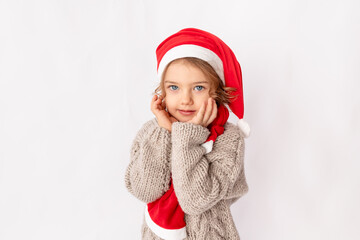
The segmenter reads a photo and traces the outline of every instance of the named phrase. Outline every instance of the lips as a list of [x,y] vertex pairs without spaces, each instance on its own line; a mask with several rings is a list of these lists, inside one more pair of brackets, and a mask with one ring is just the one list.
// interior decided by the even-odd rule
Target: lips
[[187,115],[185,116],[191,115],[195,113],[195,110],[177,110],[183,115]]
[[185,110],[179,109],[179,111],[188,112],[194,112],[196,110]]

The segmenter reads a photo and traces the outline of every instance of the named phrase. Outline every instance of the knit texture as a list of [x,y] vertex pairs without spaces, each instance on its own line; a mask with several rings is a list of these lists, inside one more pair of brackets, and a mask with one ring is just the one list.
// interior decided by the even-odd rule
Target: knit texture
[[[131,147],[130,162],[126,170],[125,183],[128,190],[137,198],[146,203],[154,201],[162,196],[170,187],[170,173],[172,178],[176,195],[180,205],[184,212],[187,232],[187,240],[203,240],[219,239],[236,240],[240,239],[230,211],[230,205],[246,193],[248,189],[244,172],[244,140],[237,126],[228,122],[224,126],[224,133],[217,137],[211,152],[207,154],[201,145],[208,137],[210,133],[208,129],[202,126],[183,122],[176,122],[172,124],[172,133],[160,127],[155,118],[144,124],[136,136]],[[142,228],[142,239],[151,240],[158,240],[162,239],[151,232],[144,221]]]

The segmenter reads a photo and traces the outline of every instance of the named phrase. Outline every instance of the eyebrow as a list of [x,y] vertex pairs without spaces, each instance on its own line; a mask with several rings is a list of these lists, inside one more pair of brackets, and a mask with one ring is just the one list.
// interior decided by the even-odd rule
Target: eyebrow
[[[209,82],[204,81],[201,81],[197,82],[192,83],[194,84],[209,84]],[[179,84],[176,82],[166,80],[165,83],[170,83]]]

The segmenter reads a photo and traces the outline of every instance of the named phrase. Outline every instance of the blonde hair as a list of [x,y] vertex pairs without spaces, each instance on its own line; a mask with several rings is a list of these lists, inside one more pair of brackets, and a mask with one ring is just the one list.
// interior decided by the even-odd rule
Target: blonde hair
[[154,93],[158,95],[166,96],[164,85],[164,77],[169,66],[173,63],[180,61],[187,63],[201,70],[205,76],[210,82],[210,89],[209,96],[215,99],[218,105],[222,105],[229,104],[233,98],[238,97],[229,93],[234,92],[238,89],[230,87],[226,87],[211,65],[207,62],[198,58],[192,57],[185,57],[183,58],[175,59],[168,64],[165,68],[163,72],[159,86],[155,89]]

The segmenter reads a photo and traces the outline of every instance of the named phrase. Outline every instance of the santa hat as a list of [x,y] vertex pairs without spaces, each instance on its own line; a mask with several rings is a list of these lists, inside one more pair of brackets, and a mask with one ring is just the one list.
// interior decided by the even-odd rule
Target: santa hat
[[218,75],[226,87],[232,87],[238,89],[230,94],[239,96],[235,99],[232,99],[228,105],[231,110],[239,119],[237,125],[240,129],[243,137],[248,137],[250,134],[250,128],[246,121],[243,119],[244,111],[243,90],[241,69],[240,65],[231,49],[218,37],[206,31],[194,28],[185,28],[165,39],[156,49],[158,81],[160,81],[163,73],[167,65],[172,61],[179,58],[188,57],[195,57],[204,60],[210,64]]
[[[188,57],[195,57],[203,60],[207,62],[212,66],[223,82],[225,86],[237,88],[237,91],[229,94],[237,94],[238,98],[230,102],[229,107],[240,120],[238,124],[242,134],[245,137],[249,136],[250,129],[247,123],[243,119],[243,102],[241,69],[239,64],[230,48],[221,40],[212,34],[195,28],[186,28],[172,35],[163,41],[157,48],[156,52],[158,63],[157,65],[159,81],[166,67],[171,61],[179,58]],[[164,239],[175,240],[180,240],[186,238],[186,224],[184,220],[185,215],[178,202],[174,189],[172,178],[169,183],[170,189],[162,196],[153,202],[147,204],[145,211],[145,219],[148,226],[156,235]],[[218,136],[224,132],[224,125],[227,121],[229,116],[229,110],[221,104],[218,108],[217,116],[209,126],[210,134],[206,141],[202,145],[208,153],[212,151],[213,144]]]

